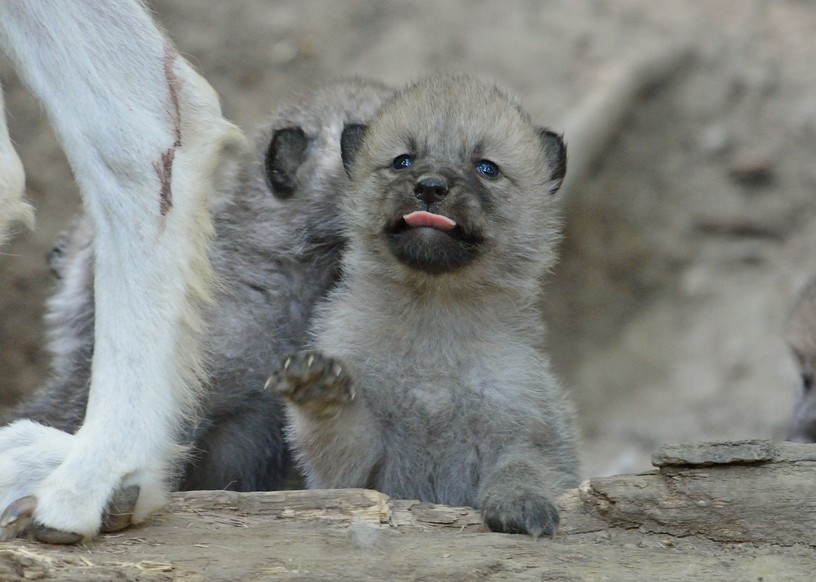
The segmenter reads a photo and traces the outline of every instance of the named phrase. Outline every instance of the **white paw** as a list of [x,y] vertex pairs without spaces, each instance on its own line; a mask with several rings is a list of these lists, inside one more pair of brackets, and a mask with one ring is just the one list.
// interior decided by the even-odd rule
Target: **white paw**
[[127,471],[124,464],[111,455],[103,443],[94,442],[27,420],[20,420],[0,429],[0,540],[13,538],[23,533],[29,533],[42,541],[54,543],[72,543],[95,536],[100,531],[115,531],[137,521],[162,504],[166,486],[155,471]]
[[[0,429],[0,513],[3,517],[0,521],[0,539],[8,539],[16,536],[18,532],[28,525],[26,516],[6,513],[5,509],[17,501],[32,496],[39,486],[65,458],[74,439],[73,435],[27,420],[20,420]],[[30,503],[23,502],[21,506],[30,507]]]

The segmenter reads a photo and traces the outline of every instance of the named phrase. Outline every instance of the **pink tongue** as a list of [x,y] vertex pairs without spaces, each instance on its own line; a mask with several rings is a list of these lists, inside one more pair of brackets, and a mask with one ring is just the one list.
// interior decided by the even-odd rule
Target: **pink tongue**
[[425,211],[416,211],[402,217],[409,227],[428,227],[443,230],[450,230],[456,226],[456,222],[447,217]]

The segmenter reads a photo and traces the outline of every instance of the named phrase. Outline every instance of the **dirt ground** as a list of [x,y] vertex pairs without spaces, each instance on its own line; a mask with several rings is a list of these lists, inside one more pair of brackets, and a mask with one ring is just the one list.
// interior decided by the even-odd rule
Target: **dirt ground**
[[[180,49],[221,94],[226,115],[247,129],[265,117],[281,96],[323,80],[355,75],[373,77],[397,86],[431,70],[463,70],[494,80],[518,93],[535,120],[559,130],[578,103],[598,89],[610,68],[669,43],[689,43],[693,60],[637,103],[585,181],[575,186],[565,205],[565,234],[561,262],[548,283],[549,344],[557,371],[578,403],[583,434],[583,474],[597,476],[648,468],[650,453],[662,442],[781,436],[792,405],[797,375],[780,335],[787,310],[816,267],[816,162],[816,73],[811,62],[816,51],[816,10],[804,0],[689,0],[684,2],[521,0],[502,3],[485,0],[414,1],[252,0],[201,3],[190,0],[157,0],[150,3]],[[21,232],[0,258],[0,399],[8,403],[35,388],[47,375],[48,358],[42,347],[41,307],[53,284],[43,257],[76,210],[78,199],[71,175],[40,111],[2,62],[12,134],[28,172],[28,196],[38,209],[36,232]]]

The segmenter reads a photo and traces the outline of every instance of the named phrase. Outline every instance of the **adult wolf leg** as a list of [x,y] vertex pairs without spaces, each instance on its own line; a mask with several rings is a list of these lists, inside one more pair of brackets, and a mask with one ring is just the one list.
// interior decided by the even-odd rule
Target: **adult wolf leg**
[[11,536],[30,519],[45,540],[70,541],[98,533],[104,509],[118,490],[140,491],[132,517],[137,522],[163,503],[172,467],[181,450],[176,435],[185,415],[194,408],[202,371],[198,340],[202,327],[198,305],[207,298],[211,274],[208,256],[212,227],[206,207],[211,181],[223,149],[241,138],[237,129],[222,118],[216,93],[176,52],[136,0],[92,0],[18,2],[0,1],[0,43],[18,72],[43,105],[70,162],[95,229],[95,345],[89,401],[83,425],[74,436],[21,420],[0,431],[0,509],[11,507],[0,520],[0,536]]

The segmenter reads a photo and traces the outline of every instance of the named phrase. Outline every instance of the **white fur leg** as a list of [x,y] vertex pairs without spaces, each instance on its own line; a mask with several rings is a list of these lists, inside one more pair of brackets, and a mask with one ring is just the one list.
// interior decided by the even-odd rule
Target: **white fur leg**
[[33,213],[31,207],[23,202],[24,186],[25,178],[22,164],[11,142],[6,122],[2,89],[0,89],[0,246],[7,240],[9,226],[18,220],[31,226],[33,221]]
[[[206,208],[213,176],[223,149],[241,137],[236,128],[222,119],[216,94],[164,40],[139,3],[132,0],[73,0],[69,2],[0,2],[0,40],[21,76],[44,105],[74,172],[95,230],[95,346],[89,402],[84,425],[70,441],[62,463],[36,486],[37,507],[33,518],[48,527],[92,537],[99,529],[101,513],[115,488],[137,484],[141,489],[135,519],[140,520],[163,502],[168,486],[168,471],[178,456],[177,432],[185,414],[194,407],[202,370],[197,341],[202,327],[197,306],[206,299],[211,275],[207,251],[213,227]],[[39,463],[19,458],[12,472],[14,482],[27,482]]]

